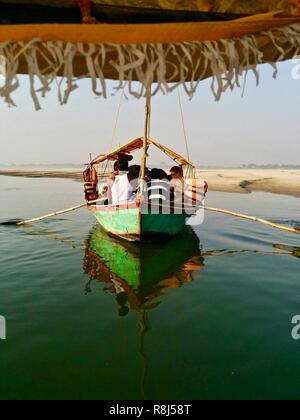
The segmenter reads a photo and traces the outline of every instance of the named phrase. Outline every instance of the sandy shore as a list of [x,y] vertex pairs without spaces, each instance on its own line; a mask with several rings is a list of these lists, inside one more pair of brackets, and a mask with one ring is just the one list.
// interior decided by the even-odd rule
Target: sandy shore
[[[199,177],[204,178],[208,181],[210,190],[215,191],[242,193],[250,193],[253,191],[262,191],[280,194],[290,195],[300,197],[300,170],[289,170],[265,169],[267,170],[259,169],[248,170],[238,169],[222,169],[218,170],[205,170],[197,173]],[[82,170],[78,169],[24,169],[0,169],[0,175],[21,177],[40,178],[63,178],[72,179],[78,181],[82,181]]]
[[5,169],[7,168],[1,169],[0,167],[0,175],[7,176],[16,177],[39,178],[63,178],[76,180],[81,181],[82,179],[82,173],[84,169],[80,170],[79,168],[69,169],[53,169],[49,168],[45,169],[27,169],[19,168]]
[[245,170],[240,169],[228,170],[221,169],[223,170],[211,170],[198,172],[198,175],[207,180],[209,185],[210,190],[215,191],[233,192],[242,193],[250,193],[254,191],[261,191],[279,194],[291,195],[293,196],[300,197],[300,170],[261,169]]

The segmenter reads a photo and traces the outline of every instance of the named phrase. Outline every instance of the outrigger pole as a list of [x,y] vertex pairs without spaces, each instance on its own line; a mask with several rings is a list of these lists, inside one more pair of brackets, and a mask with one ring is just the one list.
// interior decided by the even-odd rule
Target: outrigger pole
[[[242,214],[237,213],[222,209],[207,207],[202,207],[205,211],[221,213],[227,215],[255,222],[266,225],[273,228],[282,230],[287,231],[293,233],[300,234],[300,229],[281,225],[277,224],[271,222],[260,218]],[[35,222],[40,221],[56,216],[75,211],[82,208],[87,207],[87,205],[97,204],[106,200],[106,197],[96,200],[91,202],[85,203],[63,210],[54,212],[47,215],[35,218],[29,220],[19,221],[6,222],[2,224],[16,225],[20,226],[29,224]]]
[[103,204],[106,199],[106,197],[102,197],[104,198],[100,198],[97,200],[87,202],[73,207],[58,211],[42,216],[34,218],[28,220],[18,221],[14,222],[15,225],[20,226],[30,224],[34,222],[42,221],[56,216],[61,215],[75,211],[88,206],[89,205],[96,205],[97,203],[101,203]]

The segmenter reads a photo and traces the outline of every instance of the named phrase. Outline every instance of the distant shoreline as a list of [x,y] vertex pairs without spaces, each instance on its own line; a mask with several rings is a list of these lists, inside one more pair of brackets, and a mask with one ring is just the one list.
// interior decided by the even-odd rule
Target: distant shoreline
[[206,170],[199,172],[198,170],[198,176],[207,180],[210,188],[210,190],[237,193],[249,193],[257,191],[260,191],[289,196],[300,197],[300,169],[290,170],[286,169],[222,169],[220,170]]
[[11,169],[6,169],[2,168],[0,171],[0,175],[5,176],[17,177],[36,178],[55,178],[72,179],[78,181],[82,180],[82,173],[84,169],[80,170],[81,169],[47,169],[25,169],[21,168]]
[[[291,196],[300,197],[300,169],[219,169],[209,170],[197,171],[198,178],[203,178],[207,180],[211,191],[215,191],[237,193],[250,193],[256,191],[261,191]],[[5,176],[35,178],[54,178],[71,179],[75,181],[82,181],[82,173],[83,169],[27,169],[0,169],[0,175]]]

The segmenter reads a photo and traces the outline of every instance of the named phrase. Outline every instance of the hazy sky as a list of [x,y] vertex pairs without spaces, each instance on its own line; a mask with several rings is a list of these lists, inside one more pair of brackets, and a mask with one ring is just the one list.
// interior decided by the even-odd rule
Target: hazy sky
[[[225,94],[220,102],[215,102],[209,90],[210,81],[203,82],[194,98],[191,102],[182,91],[182,96],[185,120],[192,158],[197,165],[217,165],[228,166],[254,162],[259,164],[274,163],[300,164],[299,113],[300,81],[293,80],[291,73],[294,63],[288,62],[279,66],[279,77],[273,81],[271,68],[267,66],[261,67],[261,85],[257,88],[253,77],[249,77],[244,98],[239,90]],[[55,89],[46,100],[42,101],[43,111],[35,112],[28,91],[27,78],[21,78],[22,88],[13,96],[19,107],[8,109],[1,99],[0,106],[0,163],[8,164],[39,163],[81,163],[86,161],[90,152],[94,155],[107,151],[111,140],[120,94],[106,100],[95,98],[90,89],[88,81],[81,82],[81,88],[71,96],[69,105],[62,107],[58,104]],[[153,99],[151,137],[183,153],[185,149],[177,93],[168,96],[158,95]],[[129,99],[123,101],[115,145],[143,135],[144,104],[142,100]],[[166,159],[162,156],[153,155],[157,162]]]

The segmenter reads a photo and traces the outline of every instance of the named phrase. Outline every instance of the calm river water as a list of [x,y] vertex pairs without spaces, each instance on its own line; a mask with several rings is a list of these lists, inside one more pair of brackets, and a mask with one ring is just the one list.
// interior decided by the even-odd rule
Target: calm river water
[[[166,243],[144,244],[139,247],[110,238],[98,228],[92,215],[86,209],[24,228],[0,225],[0,314],[6,318],[7,340],[0,340],[0,399],[231,399],[300,398],[300,342],[292,339],[292,318],[300,313],[300,237],[252,223],[216,214],[207,214],[203,225],[190,230]],[[0,221],[36,216],[82,202],[82,184],[67,180],[32,179],[0,177]],[[246,195],[218,193],[210,193],[206,204],[264,217],[280,223],[300,225],[300,199],[261,193]]]

